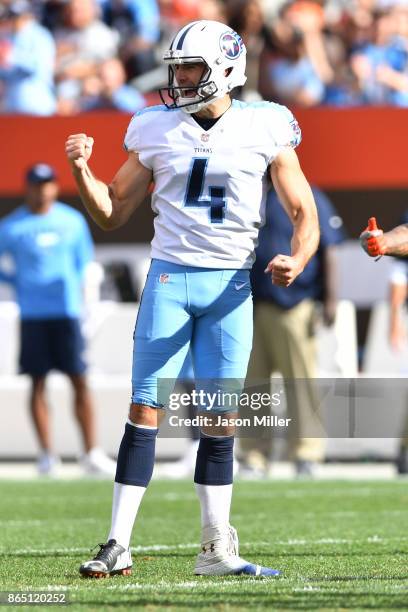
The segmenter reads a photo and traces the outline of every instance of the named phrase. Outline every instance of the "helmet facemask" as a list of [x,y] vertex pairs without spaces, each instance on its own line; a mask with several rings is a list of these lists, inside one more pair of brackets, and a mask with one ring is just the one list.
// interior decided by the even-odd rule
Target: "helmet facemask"
[[[168,87],[159,88],[159,92],[162,102],[170,109],[179,108],[188,113],[195,113],[212,101],[216,96],[218,89],[217,85],[211,78],[212,70],[205,61],[203,57],[184,57],[181,59],[168,64]],[[196,86],[180,86],[177,82],[176,72],[174,66],[187,63],[203,64],[202,76]],[[190,95],[193,91],[196,95]]]

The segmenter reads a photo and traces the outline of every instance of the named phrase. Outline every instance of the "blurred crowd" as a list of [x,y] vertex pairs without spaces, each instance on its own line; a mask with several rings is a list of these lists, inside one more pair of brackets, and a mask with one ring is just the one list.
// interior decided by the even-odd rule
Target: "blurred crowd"
[[244,100],[266,99],[292,106],[312,107],[318,105],[353,106],[366,104],[408,106],[408,0],[75,0],[0,0],[0,112],[39,115],[67,115],[99,109],[114,109],[133,112],[156,101],[157,88],[167,83],[167,72],[161,62],[161,56],[180,27],[195,19],[213,19],[227,23],[243,36],[248,51],[247,84],[237,95]]

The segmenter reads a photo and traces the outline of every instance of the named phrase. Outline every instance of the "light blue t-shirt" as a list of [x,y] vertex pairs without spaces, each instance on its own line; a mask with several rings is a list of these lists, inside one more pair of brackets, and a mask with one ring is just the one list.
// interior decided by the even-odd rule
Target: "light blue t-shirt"
[[84,218],[79,212],[64,204],[56,201],[47,214],[33,214],[27,206],[23,205],[6,217],[0,223],[0,257],[7,254],[12,260],[14,271],[2,269],[0,259],[0,281],[12,283],[21,312],[22,319],[36,319],[70,317],[77,317],[81,314],[82,296],[82,284],[84,269],[93,256],[93,245],[88,226]]
[[284,98],[289,98],[294,95],[300,90],[306,91],[315,104],[319,104],[323,98],[324,94],[324,85],[311,62],[308,58],[304,57],[294,61],[284,59],[280,59],[272,62],[269,68],[269,76],[277,92]]
[[49,31],[34,21],[30,21],[24,27],[11,37],[11,56],[7,65],[0,67],[0,81],[4,81],[5,85],[4,100],[4,112],[9,113],[18,113],[45,116],[54,114],[56,110],[56,101],[53,81],[55,57],[55,43]]

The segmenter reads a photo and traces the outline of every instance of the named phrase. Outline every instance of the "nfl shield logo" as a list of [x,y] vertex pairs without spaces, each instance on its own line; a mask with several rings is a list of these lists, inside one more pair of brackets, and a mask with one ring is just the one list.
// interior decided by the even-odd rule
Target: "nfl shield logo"
[[160,274],[159,281],[161,283],[167,283],[169,280],[169,274],[165,273],[161,273],[163,274]]
[[201,136],[201,141],[204,142],[208,142],[209,140],[209,134],[205,133],[204,132]]

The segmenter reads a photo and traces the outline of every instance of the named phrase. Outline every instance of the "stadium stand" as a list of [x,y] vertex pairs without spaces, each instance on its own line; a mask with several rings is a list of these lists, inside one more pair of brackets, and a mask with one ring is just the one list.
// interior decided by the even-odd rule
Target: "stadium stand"
[[[8,113],[13,110],[9,105],[11,91],[15,112],[31,114],[75,114],[86,107],[79,102],[85,96],[103,104],[104,96],[100,68],[104,61],[115,57],[123,64],[128,88],[134,88],[136,109],[145,96],[147,104],[158,87],[165,85],[167,73],[160,68],[161,52],[184,23],[196,19],[210,19],[227,22],[241,35],[248,48],[249,80],[239,93],[240,98],[251,100],[261,97],[291,106],[310,107],[321,105],[348,107],[385,104],[400,107],[408,106],[407,56],[408,38],[408,15],[406,3],[400,2],[295,0],[286,2],[265,0],[203,0],[199,3],[182,0],[126,0],[114,3],[107,0],[32,0],[3,0],[0,4],[0,80],[3,86],[0,95],[0,112]],[[35,54],[23,56],[29,40],[37,39]],[[47,75],[44,66],[44,48],[56,47],[47,57]],[[37,96],[26,94],[35,81],[37,89]],[[38,102],[41,89],[44,102],[40,108]],[[51,88],[53,77],[56,91],[56,99]],[[54,76],[52,65],[55,52]]]

